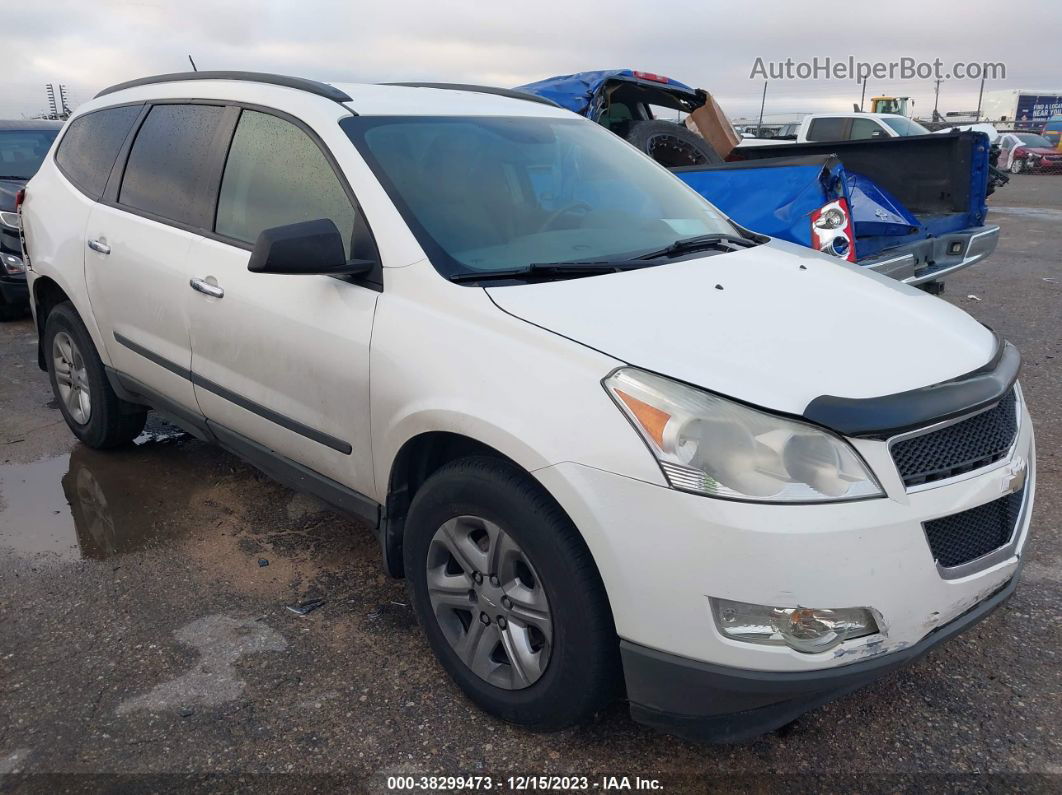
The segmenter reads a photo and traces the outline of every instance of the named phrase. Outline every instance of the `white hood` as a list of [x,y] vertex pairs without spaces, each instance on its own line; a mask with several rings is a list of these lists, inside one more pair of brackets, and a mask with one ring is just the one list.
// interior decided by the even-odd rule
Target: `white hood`
[[777,411],[800,414],[811,400],[822,395],[852,398],[877,397],[937,383],[967,373],[986,363],[994,353],[994,335],[966,313],[922,291],[789,243],[774,242],[738,252],[719,254],[628,272],[538,284],[488,288],[489,297],[506,312],[629,363]]

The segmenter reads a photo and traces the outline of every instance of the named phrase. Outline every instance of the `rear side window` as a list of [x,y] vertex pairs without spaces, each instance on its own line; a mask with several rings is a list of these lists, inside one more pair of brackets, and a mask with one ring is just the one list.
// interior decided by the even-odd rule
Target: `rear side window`
[[321,149],[306,133],[290,122],[265,113],[245,109],[241,114],[230,148],[219,195],[215,231],[220,235],[253,244],[263,229],[305,221],[327,218],[335,223],[343,238],[347,256],[350,257],[355,221],[355,211],[341,183]]
[[202,227],[208,225],[211,184],[215,184],[209,156],[225,110],[221,106],[166,104],[152,107],[137,134],[128,158],[118,199],[119,204],[183,224]]
[[844,136],[844,131],[847,119],[843,117],[816,118],[811,121],[807,135],[807,140],[812,141],[835,141],[842,140]]
[[88,113],[73,120],[62,139],[55,156],[57,163],[67,177],[81,190],[94,199],[98,199],[102,194],[120,149],[133,124],[141,111],[142,106],[125,106]]

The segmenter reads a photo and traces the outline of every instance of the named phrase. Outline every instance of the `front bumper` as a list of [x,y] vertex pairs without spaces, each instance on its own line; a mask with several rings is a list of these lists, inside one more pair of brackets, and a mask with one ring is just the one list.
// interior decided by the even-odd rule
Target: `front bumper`
[[17,304],[28,304],[29,296],[27,282],[25,274],[12,276],[4,275],[0,276],[0,295],[4,304],[16,305]]
[[1013,594],[1018,582],[1017,573],[1000,590],[959,617],[934,631],[913,646],[882,656],[832,669],[786,673],[749,671],[694,661],[621,641],[621,651],[625,681],[632,717],[639,722],[690,740],[717,743],[740,743],[788,724],[806,712],[867,685],[893,671],[920,658],[937,645],[957,635],[987,617]]
[[[1008,459],[928,488],[907,490],[900,478],[885,441],[851,440],[878,477],[887,496],[843,504],[774,505],[712,499],[570,463],[540,469],[534,474],[567,511],[584,536],[601,573],[621,641],[633,717],[680,733],[732,741],[765,731],[908,662],[985,615],[1014,589],[1028,532],[1035,493],[1035,448],[1031,422],[1023,402],[1017,436]],[[757,645],[725,637],[716,626],[710,603],[711,597],[778,607],[867,607],[879,617],[880,634],[850,640],[826,652],[807,654],[782,646]],[[1013,480],[1023,463],[1026,468],[1024,509],[1005,552],[956,575],[938,568],[922,523],[989,503],[1014,490]]]
[[872,259],[858,262],[858,265],[914,286],[941,279],[948,275],[971,266],[987,258],[996,248],[999,236],[999,226],[985,226],[960,231],[923,240],[887,251]]

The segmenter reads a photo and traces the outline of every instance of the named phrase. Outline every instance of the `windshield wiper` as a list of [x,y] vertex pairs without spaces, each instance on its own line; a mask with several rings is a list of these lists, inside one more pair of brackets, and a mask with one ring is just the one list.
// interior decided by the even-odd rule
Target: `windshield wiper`
[[638,259],[643,260],[650,260],[667,257],[674,257],[679,255],[698,251],[714,249],[724,251],[732,251],[757,245],[757,242],[748,238],[727,234],[708,234],[680,239],[664,248],[641,255]]
[[511,279],[522,279],[526,280],[576,278],[606,273],[613,273],[651,267],[651,263],[640,260],[568,262],[550,263],[533,263],[527,266],[509,269],[489,270],[456,274],[448,278],[456,283]]

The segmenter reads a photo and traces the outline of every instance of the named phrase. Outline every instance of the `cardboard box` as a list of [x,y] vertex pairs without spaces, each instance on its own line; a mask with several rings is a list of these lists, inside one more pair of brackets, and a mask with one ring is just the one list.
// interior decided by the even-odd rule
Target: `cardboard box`
[[739,143],[740,138],[736,133],[712,95],[706,93],[706,100],[704,104],[692,112],[685,121],[687,128],[703,137],[713,148],[721,158],[725,160]]

